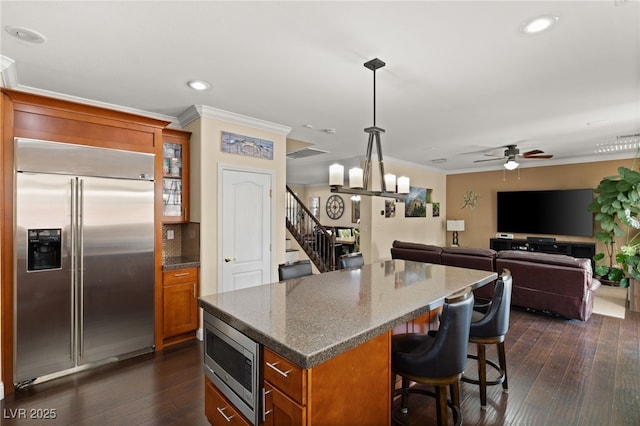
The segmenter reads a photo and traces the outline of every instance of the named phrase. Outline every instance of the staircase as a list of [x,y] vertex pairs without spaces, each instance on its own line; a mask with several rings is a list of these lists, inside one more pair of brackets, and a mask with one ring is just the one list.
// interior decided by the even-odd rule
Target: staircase
[[286,189],[286,203],[285,207],[286,215],[286,227],[321,273],[336,270],[336,259],[335,236],[324,227],[291,189],[287,184]]

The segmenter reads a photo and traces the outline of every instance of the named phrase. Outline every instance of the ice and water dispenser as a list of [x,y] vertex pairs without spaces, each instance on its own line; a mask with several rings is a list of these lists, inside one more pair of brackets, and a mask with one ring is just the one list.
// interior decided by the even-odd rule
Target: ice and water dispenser
[[61,229],[28,229],[28,256],[27,271],[38,271],[56,269],[61,269]]

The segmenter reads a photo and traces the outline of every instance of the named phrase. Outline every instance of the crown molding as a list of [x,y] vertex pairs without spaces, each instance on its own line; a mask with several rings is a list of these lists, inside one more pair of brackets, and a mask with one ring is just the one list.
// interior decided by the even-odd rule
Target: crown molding
[[92,106],[124,112],[156,119],[173,123],[177,121],[177,117],[170,116],[118,105],[70,95],[22,85],[18,85],[15,89],[27,93],[60,99]]
[[266,131],[283,135],[288,135],[292,129],[291,127],[235,113],[203,105],[193,105],[183,112],[178,118],[181,127],[185,127],[192,122],[200,118],[210,118],[242,125],[247,126]]
[[127,107],[75,96],[60,93],[19,84],[16,66],[14,61],[6,56],[0,55],[0,74],[1,72],[0,86],[8,89],[17,90],[22,92],[54,98],[118,111],[125,112],[173,123],[168,127],[176,127],[172,125],[179,120],[175,117]]
[[0,55],[0,86],[9,89],[15,89],[18,85],[18,80],[16,68],[15,61],[3,55]]

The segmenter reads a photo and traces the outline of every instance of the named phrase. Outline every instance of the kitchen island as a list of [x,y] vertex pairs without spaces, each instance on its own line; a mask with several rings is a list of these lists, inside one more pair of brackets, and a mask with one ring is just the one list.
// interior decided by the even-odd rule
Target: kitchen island
[[[278,424],[285,418],[293,424],[389,424],[391,392],[391,329],[443,304],[445,298],[466,289],[474,289],[497,279],[497,273],[401,260],[389,260],[366,265],[359,269],[347,269],[239,290],[200,297],[199,304],[203,309],[263,346],[264,350],[263,374],[266,393],[265,424]],[[294,383],[294,391],[288,388],[287,377],[272,371],[274,363],[295,373],[301,383]],[[210,422],[217,423],[211,415],[221,410],[207,408],[211,398],[206,398],[205,406]],[[214,390],[206,378],[207,396]]]

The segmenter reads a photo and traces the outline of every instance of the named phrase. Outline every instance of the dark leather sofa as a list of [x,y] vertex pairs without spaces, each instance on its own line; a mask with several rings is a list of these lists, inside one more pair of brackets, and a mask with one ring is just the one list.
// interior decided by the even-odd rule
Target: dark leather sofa
[[[547,312],[558,316],[585,321],[592,315],[594,293],[601,283],[593,277],[590,260],[561,255],[511,250],[497,252],[490,249],[458,247],[444,247],[410,242],[394,241],[391,250],[392,258],[417,261],[501,272],[505,269],[510,269],[513,278],[512,305]],[[486,285],[474,291],[476,298],[488,299],[492,297],[493,285]]]

